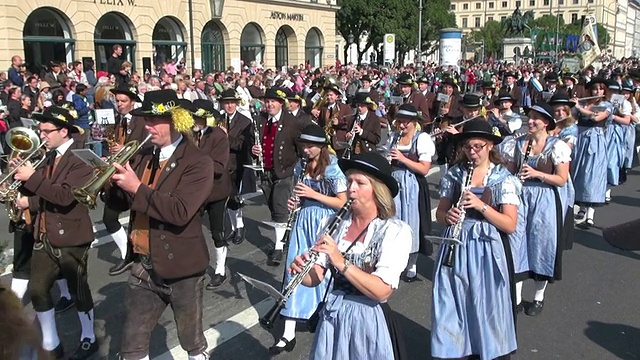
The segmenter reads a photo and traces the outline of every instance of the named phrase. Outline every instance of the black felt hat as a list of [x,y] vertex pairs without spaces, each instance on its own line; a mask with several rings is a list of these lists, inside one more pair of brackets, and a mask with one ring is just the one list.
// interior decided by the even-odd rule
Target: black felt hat
[[192,109],[193,107],[192,115],[196,117],[203,118],[207,118],[212,117],[217,118],[221,117],[220,112],[215,109],[213,104],[211,101],[204,99],[197,99],[192,102]]
[[422,120],[417,111],[417,110],[414,105],[410,104],[404,104],[400,106],[396,115],[396,118],[401,118],[415,120]]
[[351,159],[339,159],[338,163],[341,170],[346,173],[350,170],[356,170],[367,174],[379,180],[385,184],[391,192],[391,196],[394,197],[399,193],[399,187],[398,183],[392,175],[392,168],[388,161],[383,157],[377,153],[373,152],[368,152],[363,154],[358,154],[352,155]]
[[525,107],[525,114],[529,115],[530,111],[535,111],[542,115],[549,123],[547,130],[552,130],[556,128],[556,122],[553,116],[554,112],[552,108],[548,103],[540,102],[530,107]]
[[586,84],[586,88],[590,88],[597,84],[603,84],[606,86],[608,86],[607,81],[606,79],[599,77],[594,77]]
[[494,101],[494,105],[498,105],[501,102],[506,101],[510,101],[512,104],[516,102],[516,99],[511,96],[510,93],[504,92],[503,92],[498,95],[498,96]]
[[565,105],[571,107],[573,107],[577,104],[571,100],[565,92],[556,92],[550,99],[548,103],[552,106],[559,105]]
[[482,138],[492,142],[494,144],[498,144],[502,141],[502,137],[498,135],[494,132],[493,128],[489,122],[481,118],[477,118],[479,119],[472,120],[464,124],[463,131],[453,136],[453,141],[460,142],[472,138]]
[[396,78],[396,82],[400,85],[412,86],[415,82],[412,76],[408,73],[402,73]]
[[121,94],[128,96],[130,98],[136,102],[141,102],[141,101],[137,87],[132,85],[121,84],[121,85],[117,87],[110,90],[110,92],[114,94],[114,95]]
[[550,82],[558,82],[558,74],[554,72],[549,72],[544,78],[545,81]]
[[355,96],[353,103],[353,104],[357,105],[362,104],[369,106],[374,112],[377,108],[377,105],[370,97],[368,92],[357,92]]
[[484,89],[495,89],[496,87],[493,81],[483,81],[481,87]]
[[78,127],[74,126],[75,122],[75,117],[65,108],[57,106],[51,106],[42,113],[33,113],[32,118],[40,122],[46,123],[50,123],[54,125],[59,128],[65,128],[71,133],[77,133],[81,130]]
[[324,129],[318,125],[314,124],[309,124],[302,129],[300,137],[299,136],[298,141],[302,143],[322,145],[327,145],[328,143],[326,133]]
[[222,92],[219,99],[221,101],[234,101],[239,102],[243,99],[242,98],[234,89],[227,89]]
[[163,90],[151,91],[145,93],[144,100],[141,107],[137,108],[130,112],[132,116],[157,117],[167,117],[171,116],[171,110],[179,105],[177,100],[179,100],[175,91],[168,89]]
[[276,87],[271,87],[265,91],[264,99],[272,99],[280,101],[284,103],[287,99],[288,97],[287,90],[285,89],[280,88]]
[[482,98],[478,95],[474,94],[465,94],[461,102],[461,105],[466,108],[478,108],[483,106]]

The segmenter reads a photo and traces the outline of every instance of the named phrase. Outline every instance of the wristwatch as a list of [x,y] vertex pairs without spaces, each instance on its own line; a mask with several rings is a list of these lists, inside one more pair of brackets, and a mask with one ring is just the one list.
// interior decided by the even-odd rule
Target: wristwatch
[[347,270],[352,263],[350,260],[345,258],[343,269],[341,272],[343,274],[345,274]]
[[480,211],[481,213],[485,213],[488,207],[488,205],[486,204],[484,204],[481,209]]

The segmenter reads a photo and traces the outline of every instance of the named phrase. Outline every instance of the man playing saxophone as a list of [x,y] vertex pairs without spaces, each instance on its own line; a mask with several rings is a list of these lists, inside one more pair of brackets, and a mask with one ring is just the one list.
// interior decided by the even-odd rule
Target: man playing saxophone
[[194,123],[189,111],[178,106],[177,94],[171,90],[146,92],[142,107],[133,111],[132,115],[143,116],[154,147],[142,148],[129,164],[113,163],[118,172],[110,178],[113,185],[106,193],[107,204],[130,209],[130,240],[137,257],[131,269],[124,301],[125,315],[120,356],[124,359],[149,359],[149,342],[151,334],[160,316],[168,304],[173,308],[180,345],[188,354],[190,359],[199,360],[206,359],[207,342],[203,334],[202,315],[202,299],[204,288],[204,275],[209,262],[209,255],[202,228],[200,210],[212,192],[214,180],[214,165],[210,157],[204,156],[191,139]]
[[345,149],[346,135],[349,130],[349,118],[352,114],[350,106],[340,102],[341,92],[339,84],[333,84],[324,88],[326,98],[328,103],[319,110],[317,109],[312,110],[312,115],[318,119],[318,125],[324,128],[328,136],[331,136],[331,145],[335,150],[338,157],[341,157]]
[[[114,138],[109,140],[109,153],[114,154],[121,150],[125,143],[134,140],[143,141],[147,134],[143,117],[134,117],[131,115],[136,103],[140,101],[138,93],[137,87],[123,84],[121,86],[110,90],[115,96],[116,103],[118,112],[116,116],[116,121],[114,129]],[[121,225],[119,221],[120,211],[111,208],[105,204],[102,220],[107,230],[113,239],[119,249],[122,260],[120,262],[109,269],[109,275],[114,276],[122,273],[129,269],[132,264],[134,255],[125,230]]]
[[87,256],[93,237],[93,229],[88,209],[77,202],[70,188],[85,184],[92,176],[92,169],[70,151],[79,146],[71,137],[71,133],[78,131],[72,116],[65,108],[51,107],[41,114],[34,114],[34,118],[39,121],[40,137],[48,151],[46,165],[37,169],[29,162],[17,168],[14,179],[24,182],[20,192],[28,196],[18,199],[18,206],[22,209],[28,209],[35,213],[34,233],[35,237],[29,288],[33,305],[42,333],[42,345],[45,350],[50,351],[53,358],[63,358],[64,351],[57,333],[54,308],[50,291],[59,273],[68,281],[72,296],[75,302],[82,329],[80,345],[70,359],[86,359],[98,350],[93,324],[94,320],[92,295],[87,281]]
[[354,102],[357,108],[357,114],[353,116],[351,131],[346,134],[347,141],[350,145],[348,151],[352,154],[360,154],[367,152],[375,151],[377,145],[380,141],[381,133],[380,119],[376,116],[375,111],[377,106],[366,93],[357,93]]

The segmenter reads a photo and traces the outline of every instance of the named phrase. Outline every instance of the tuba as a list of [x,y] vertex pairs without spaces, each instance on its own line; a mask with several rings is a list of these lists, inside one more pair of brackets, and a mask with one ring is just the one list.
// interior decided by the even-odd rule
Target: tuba
[[108,165],[96,168],[93,178],[82,187],[78,188],[73,188],[72,191],[75,198],[79,203],[84,205],[91,209],[95,208],[97,204],[97,197],[107,181],[113,176],[117,169],[112,165],[116,163],[123,166],[143,147],[145,143],[149,141],[152,135],[150,133],[143,141],[133,140],[125,144],[119,152],[110,156],[107,160]]
[[33,165],[34,169],[42,164],[46,159],[45,152],[43,148],[44,144],[39,138],[35,131],[25,127],[17,127],[9,130],[5,136],[5,141],[12,150],[7,162],[10,163],[15,159],[20,158],[24,155],[28,155],[16,165],[10,169],[6,175],[0,181],[0,201],[4,201],[9,219],[15,222],[19,221],[22,215],[22,211],[17,207],[16,203],[20,195],[18,190],[22,184],[20,180],[11,181],[17,169],[32,160],[38,159]]

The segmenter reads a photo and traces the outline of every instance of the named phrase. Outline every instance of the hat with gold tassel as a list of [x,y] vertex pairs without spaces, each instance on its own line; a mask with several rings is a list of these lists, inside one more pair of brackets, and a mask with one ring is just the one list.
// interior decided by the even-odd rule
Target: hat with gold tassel
[[179,132],[183,133],[187,133],[191,131],[195,123],[189,110],[179,105],[179,100],[175,91],[166,89],[166,90],[149,91],[145,93],[144,100],[141,107],[131,111],[131,116],[154,117],[160,117],[171,118],[175,129]]

